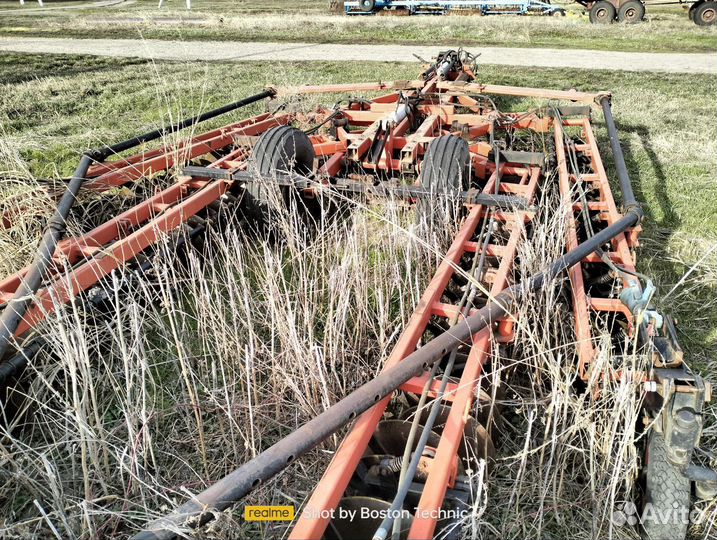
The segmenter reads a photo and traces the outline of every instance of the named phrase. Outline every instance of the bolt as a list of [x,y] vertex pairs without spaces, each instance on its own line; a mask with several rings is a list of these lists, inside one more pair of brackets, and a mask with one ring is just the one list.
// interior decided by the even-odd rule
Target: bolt
[[688,429],[692,427],[692,426],[695,421],[695,415],[688,410],[682,409],[675,414],[675,420],[678,426],[684,429]]
[[695,490],[697,498],[699,499],[708,501],[712,499],[717,496],[717,482],[701,481],[695,481]]

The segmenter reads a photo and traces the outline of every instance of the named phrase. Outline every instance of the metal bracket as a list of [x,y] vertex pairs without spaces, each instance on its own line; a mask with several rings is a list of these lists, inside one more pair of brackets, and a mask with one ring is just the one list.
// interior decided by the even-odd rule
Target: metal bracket
[[532,166],[542,166],[545,161],[545,154],[541,152],[513,151],[505,150],[500,150],[500,157],[502,162],[521,164]]
[[653,379],[656,384],[655,390],[662,399],[660,416],[656,425],[663,434],[667,449],[667,459],[686,474],[691,463],[692,454],[700,439],[703,423],[702,414],[703,404],[711,400],[711,386],[699,376],[688,372],[686,369],[673,369],[655,368],[653,372]]
[[591,107],[588,105],[568,105],[566,106],[551,107],[546,110],[546,114],[551,117],[556,117],[555,110],[556,108],[558,113],[561,117],[582,116],[590,116],[591,112]]
[[345,178],[333,178],[327,183],[323,183],[319,180],[293,173],[282,174],[262,175],[254,171],[234,171],[196,166],[187,166],[182,170],[182,174],[198,178],[205,178],[217,180],[239,181],[247,183],[254,182],[260,182],[279,186],[290,187],[300,190],[315,188],[330,196],[332,192],[343,193],[361,194],[384,197],[391,197],[407,199],[426,199],[443,197],[462,201],[467,204],[484,205],[513,210],[530,211],[536,210],[523,197],[508,195],[497,195],[481,193],[476,190],[460,191],[437,191],[409,185],[395,185],[384,183],[374,185]]
[[[660,368],[673,368],[678,367],[684,362],[684,353],[678,342],[675,325],[672,317],[668,315],[663,315],[663,323],[660,334],[652,336],[652,354],[653,366]],[[641,331],[645,330],[641,327]]]

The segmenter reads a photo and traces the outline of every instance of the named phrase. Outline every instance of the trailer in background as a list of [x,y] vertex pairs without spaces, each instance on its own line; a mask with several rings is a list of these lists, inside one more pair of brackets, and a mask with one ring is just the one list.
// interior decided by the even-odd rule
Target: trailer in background
[[631,24],[641,22],[645,16],[645,4],[640,0],[600,0],[596,1],[586,0],[574,0],[585,7],[588,12],[590,22],[594,24],[608,24],[616,21]]
[[696,25],[703,26],[707,26],[714,25],[717,20],[717,2],[713,0],[702,0],[692,3],[688,11],[688,16]]
[[[590,22],[596,24],[608,24],[616,21],[630,24],[640,22],[644,20],[646,10],[645,3],[640,0],[575,0],[587,9]],[[682,1],[653,3],[649,5],[673,5],[677,4],[690,5],[688,12],[689,19],[699,26],[707,26],[715,24],[717,20],[717,0],[700,0],[695,2],[686,2]]]
[[502,14],[525,15],[565,15],[565,10],[558,6],[552,5],[549,0],[354,0],[344,2],[344,12],[348,15],[373,15],[381,12],[398,15],[442,15],[450,13],[474,13],[478,15],[495,15]]
[[[351,15],[373,15],[377,14],[398,15],[419,15],[423,14],[442,15],[452,13],[473,13],[479,15],[511,14],[516,15],[565,15],[565,8],[550,4],[550,0],[352,0],[341,2],[335,0],[330,3],[332,10]],[[608,24],[616,21],[631,24],[643,21],[646,13],[645,1],[640,0],[574,0],[586,8],[591,24]],[[689,5],[688,16],[697,26],[708,26],[717,23],[717,0],[699,0],[695,2],[681,0],[655,3],[655,5],[667,5],[672,4]]]

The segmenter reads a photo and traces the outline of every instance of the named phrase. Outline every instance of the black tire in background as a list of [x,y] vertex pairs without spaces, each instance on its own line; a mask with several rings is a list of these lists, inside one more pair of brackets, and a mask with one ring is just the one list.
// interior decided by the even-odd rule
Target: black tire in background
[[688,10],[688,16],[689,20],[694,22],[694,12],[697,7],[702,4],[704,0],[703,0],[696,2],[691,5]]
[[714,25],[717,21],[717,2],[710,0],[701,3],[694,8],[693,15],[693,22],[700,26],[707,26]]
[[601,0],[594,3],[589,12],[589,19],[592,24],[609,24],[613,22],[616,16],[616,10],[612,3],[605,0]]
[[370,12],[374,10],[375,6],[375,0],[360,0],[360,4],[359,5],[361,10],[365,12]]
[[432,140],[427,149],[422,162],[420,177],[421,186],[437,195],[430,198],[421,198],[417,205],[419,220],[423,220],[431,227],[439,226],[444,221],[457,218],[457,209],[461,207],[461,202],[449,197],[441,197],[441,195],[457,191],[467,191],[470,186],[472,168],[469,147],[468,143],[462,138],[450,135],[444,135]]
[[[294,172],[305,175],[312,171],[315,154],[311,141],[303,131],[291,126],[277,126],[262,134],[254,147],[252,156],[260,175],[269,176],[278,173]],[[280,187],[259,182],[248,182],[242,203],[242,210],[245,218],[249,221],[250,225],[262,227],[268,225],[272,216],[273,199],[279,197],[289,211],[295,209],[303,214],[306,208],[296,190],[287,186]]]
[[618,14],[618,21],[630,24],[640,23],[644,18],[645,14],[645,6],[640,0],[630,0],[621,5]]
[[[653,430],[649,437],[646,455],[645,498],[645,505],[650,504],[651,508],[650,514],[654,516],[673,516],[675,512],[679,512],[679,516],[687,516],[689,512],[691,487],[690,481],[674,466],[667,460],[667,450],[663,435]],[[642,524],[643,532],[642,536],[644,540],[684,540],[687,534],[688,520],[670,519],[668,523],[661,523],[651,519],[645,519]]]

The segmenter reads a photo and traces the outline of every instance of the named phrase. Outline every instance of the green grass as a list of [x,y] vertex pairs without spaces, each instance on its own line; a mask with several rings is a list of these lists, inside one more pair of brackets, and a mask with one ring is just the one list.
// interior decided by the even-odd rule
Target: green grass
[[[82,150],[118,140],[159,125],[248,95],[269,84],[298,84],[410,78],[416,74],[416,65],[397,63],[248,63],[234,64],[166,63],[65,56],[8,54],[0,57],[0,151],[0,173],[19,175],[24,169],[36,177],[65,177],[71,173]],[[654,275],[661,292],[667,292],[717,239],[717,184],[717,133],[714,77],[698,75],[615,73],[604,71],[552,69],[516,69],[487,66],[481,69],[480,80],[500,84],[613,91],[614,111],[635,190],[647,213],[639,266]],[[679,319],[686,349],[703,365],[717,342],[715,263],[715,252],[666,303]],[[597,133],[612,177],[612,160],[600,114],[596,113]],[[237,117],[260,111],[261,104],[233,115]],[[504,102],[503,106],[520,109],[527,105]],[[312,97],[329,103],[331,97]]]
[[0,36],[27,36],[93,38],[138,38],[195,40],[328,42],[337,43],[386,43],[487,46],[576,48],[629,51],[696,52],[717,50],[717,28],[696,27],[680,7],[648,7],[648,22],[629,26],[618,24],[606,26],[590,25],[580,5],[573,3],[564,4],[570,10],[569,17],[467,16],[433,17],[347,17],[328,13],[327,2],[316,1],[302,2],[300,10],[293,12],[294,2],[276,0],[269,2],[196,2],[191,13],[184,9],[182,2],[170,1],[160,11],[154,1],[145,0],[103,8],[23,13],[18,3],[0,0]]

